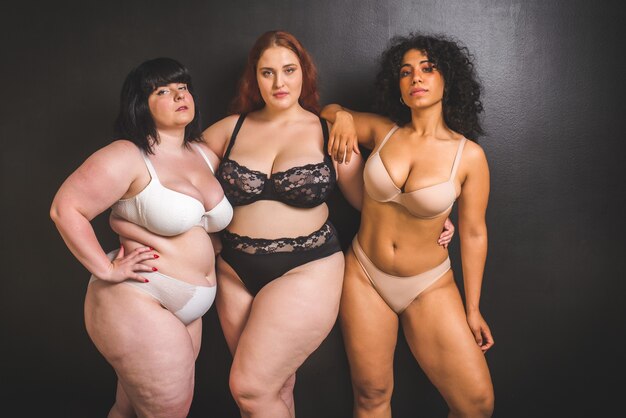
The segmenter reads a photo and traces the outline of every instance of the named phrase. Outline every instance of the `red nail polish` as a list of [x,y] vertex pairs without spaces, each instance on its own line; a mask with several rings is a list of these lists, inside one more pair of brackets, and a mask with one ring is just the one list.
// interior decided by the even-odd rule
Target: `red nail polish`
[[157,271],[158,269],[156,267],[152,267],[152,271]]
[[158,254],[154,254],[154,258],[156,259],[160,257],[159,256]]
[[147,279],[144,280],[145,284],[146,283],[150,281]]
[[154,248],[153,247],[149,247],[150,250],[154,250]]

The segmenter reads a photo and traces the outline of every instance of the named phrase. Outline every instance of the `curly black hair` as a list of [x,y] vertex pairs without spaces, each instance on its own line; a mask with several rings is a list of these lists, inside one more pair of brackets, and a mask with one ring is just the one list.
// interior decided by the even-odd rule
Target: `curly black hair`
[[436,67],[443,77],[444,81],[443,110],[444,121],[449,128],[469,138],[475,139],[484,132],[479,119],[479,114],[484,110],[480,99],[481,87],[474,69],[471,55],[466,47],[443,35],[426,35],[418,33],[411,33],[407,36],[396,36],[391,39],[387,48],[380,56],[380,68],[376,78],[376,99],[375,106],[378,113],[388,117],[401,126],[411,121],[411,113],[409,108],[400,102],[399,77],[400,66],[405,53],[412,49],[421,50]]

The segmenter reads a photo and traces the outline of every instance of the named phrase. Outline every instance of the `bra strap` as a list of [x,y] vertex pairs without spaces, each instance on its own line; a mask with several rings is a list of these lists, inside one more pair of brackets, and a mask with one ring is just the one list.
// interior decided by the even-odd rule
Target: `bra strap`
[[388,140],[399,127],[398,125],[394,125],[384,138],[377,150],[376,152],[380,152],[380,151],[385,144]]
[[224,159],[228,158],[234,144],[239,131],[247,114],[243,113],[242,113],[238,119],[230,139],[229,144],[225,152],[223,157]]
[[322,127],[324,148],[323,150],[326,155],[327,152],[329,138],[329,134],[328,127],[326,120],[320,117],[320,122]]
[[453,165],[450,178],[452,180],[456,179],[455,178],[458,167],[461,157],[464,146],[467,139],[463,137],[458,147],[458,148]]
[[211,163],[206,155],[200,146],[197,144],[192,143],[191,145],[195,148],[204,159],[207,164],[212,172],[213,173],[214,173],[214,169]]
[[159,182],[159,180],[154,167],[148,157],[145,151],[141,150],[141,153],[148,170],[151,177],[153,179]]

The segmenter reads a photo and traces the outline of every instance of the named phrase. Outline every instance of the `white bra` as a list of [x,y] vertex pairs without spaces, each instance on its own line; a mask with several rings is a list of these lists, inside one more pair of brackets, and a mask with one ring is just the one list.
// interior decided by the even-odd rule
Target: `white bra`
[[[151,177],[150,182],[139,194],[127,199],[121,199],[112,206],[113,214],[145,228],[153,233],[164,236],[174,236],[185,232],[195,226],[202,226],[208,233],[220,231],[230,223],[233,215],[233,209],[225,195],[220,202],[210,210],[206,211],[202,202],[188,195],[164,187],[160,182],[155,170],[146,153],[142,150],[142,155]],[[207,157],[199,146],[195,144],[190,144],[197,150],[207,163],[213,174],[214,170]]]

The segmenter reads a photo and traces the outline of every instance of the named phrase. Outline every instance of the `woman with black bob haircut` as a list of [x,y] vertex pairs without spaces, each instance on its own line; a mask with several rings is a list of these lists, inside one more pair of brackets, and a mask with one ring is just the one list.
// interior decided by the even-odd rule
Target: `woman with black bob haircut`
[[[354,394],[354,417],[391,417],[391,399],[393,387],[393,361],[399,324],[415,358],[446,401],[450,410],[449,417],[488,417],[492,415],[494,399],[492,382],[484,354],[494,343],[489,327],[480,312],[479,304],[487,247],[485,216],[489,192],[489,169],[483,149],[473,140],[482,133],[479,118],[481,110],[480,89],[468,49],[445,37],[411,34],[406,37],[395,37],[383,53],[376,82],[378,114],[356,112],[334,104],[323,108],[322,116],[334,123],[328,150],[338,161],[347,160],[353,150],[358,152],[358,144],[372,151],[364,167],[365,191],[360,228],[345,258],[346,266],[340,312],[340,321],[350,365]],[[457,199],[458,203],[458,221],[465,295],[465,305],[454,280],[446,246],[437,245],[438,236]]]
[[[92,275],[87,288],[84,311],[86,330],[97,348],[115,370],[118,379],[116,400],[107,417],[187,417],[191,403],[194,387],[195,362],[200,348],[202,324],[201,317],[211,307],[216,295],[215,261],[212,240],[208,234],[222,230],[232,219],[232,209],[213,173],[219,159],[200,140],[199,119],[191,89],[191,78],[184,66],[171,58],[157,58],[143,63],[131,71],[124,82],[116,126],[119,138],[93,154],[67,178],[55,196],[50,213],[68,248]],[[111,207],[110,225],[119,236],[121,247],[107,254],[100,244],[89,221]]]
[[[157,130],[148,105],[148,99],[157,87],[175,83],[185,84],[189,93],[193,95],[194,91],[189,72],[184,66],[175,60],[167,58],[158,58],[146,62],[131,71],[128,75],[122,87],[120,98],[120,110],[114,125],[116,137],[130,140],[147,153],[153,154],[152,143],[159,142]],[[185,144],[202,141],[202,133],[200,113],[199,108],[194,108],[193,119],[185,128],[184,135]]]

